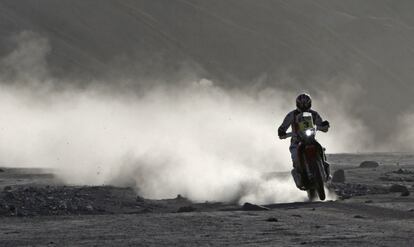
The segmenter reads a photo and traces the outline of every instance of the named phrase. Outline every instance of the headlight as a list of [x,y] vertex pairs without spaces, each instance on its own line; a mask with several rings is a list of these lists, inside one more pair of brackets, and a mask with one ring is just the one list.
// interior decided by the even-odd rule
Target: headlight
[[309,129],[305,131],[306,136],[308,136],[308,137],[312,135],[314,132],[312,129]]

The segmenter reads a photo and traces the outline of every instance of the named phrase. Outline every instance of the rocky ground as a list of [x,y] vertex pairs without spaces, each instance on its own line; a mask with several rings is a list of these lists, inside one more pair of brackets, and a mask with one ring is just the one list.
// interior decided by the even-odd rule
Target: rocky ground
[[[107,186],[88,187],[84,186],[65,186],[57,184],[52,175],[42,170],[3,168],[0,172],[0,215],[2,223],[0,227],[0,246],[34,245],[43,246],[84,245],[96,246],[109,245],[192,245],[268,245],[293,246],[297,245],[322,246],[335,244],[341,246],[414,246],[414,200],[412,196],[414,180],[414,158],[407,154],[373,154],[369,155],[330,155],[336,182],[330,186],[338,195],[338,201],[318,202],[302,202],[282,204],[262,205],[247,204],[239,205],[214,202],[194,203],[178,195],[175,199],[150,200],[139,197],[132,189]],[[359,166],[363,160],[376,160],[369,165]]]

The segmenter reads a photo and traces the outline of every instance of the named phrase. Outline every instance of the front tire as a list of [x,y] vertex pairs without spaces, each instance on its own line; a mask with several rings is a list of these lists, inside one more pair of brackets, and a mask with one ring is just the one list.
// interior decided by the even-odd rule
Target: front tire
[[307,163],[312,174],[309,182],[309,186],[307,191],[308,193],[308,197],[310,201],[314,201],[317,197],[318,194],[320,200],[325,200],[326,196],[324,186],[325,177],[324,179],[325,170],[320,170],[324,168],[323,163],[323,159],[319,152],[310,152],[310,155],[304,155],[304,160],[309,163]]
[[319,171],[320,167],[321,166],[318,166],[318,170],[315,178],[316,185],[316,189],[318,193],[319,197],[319,199],[323,201],[324,199],[325,201],[326,197],[324,186],[324,179],[322,177],[321,171]]

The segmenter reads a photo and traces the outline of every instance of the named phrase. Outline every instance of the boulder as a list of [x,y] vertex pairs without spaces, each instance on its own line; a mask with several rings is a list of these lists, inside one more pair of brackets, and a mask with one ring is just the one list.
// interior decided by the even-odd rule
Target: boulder
[[390,192],[399,192],[403,193],[404,192],[408,192],[408,190],[406,186],[401,185],[397,184],[393,184],[389,189]]
[[10,191],[12,190],[12,187],[10,186],[5,186],[3,190],[3,191],[7,191],[5,192]]
[[338,197],[340,198],[338,199],[343,200],[349,199],[353,196],[349,194],[344,194]]
[[362,168],[375,168],[379,166],[379,163],[375,161],[363,161],[360,165],[359,167]]
[[153,210],[149,208],[145,208],[141,210],[140,213],[149,213],[153,212]]
[[188,200],[180,194],[178,194],[175,199],[178,200]]
[[401,196],[409,196],[410,194],[410,192],[408,190],[403,192],[402,191]]
[[274,217],[271,217],[266,220],[268,222],[278,222],[278,219]]
[[173,199],[171,199],[181,203],[191,203],[191,201],[187,198],[179,194]]
[[145,202],[145,199],[142,197],[138,195],[136,198],[136,202]]
[[414,172],[409,170],[403,169],[399,168],[401,169],[396,170],[398,171],[394,171],[391,173],[400,174],[414,174]]
[[178,213],[189,212],[193,212],[197,210],[193,207],[191,206],[183,206],[185,207],[180,207],[177,211]]
[[332,182],[337,183],[344,183],[345,181],[345,173],[343,169],[338,169],[340,170],[336,170],[333,174],[332,178]]
[[242,210],[247,211],[262,211],[269,210],[269,208],[254,204],[248,203],[247,202],[242,206]]

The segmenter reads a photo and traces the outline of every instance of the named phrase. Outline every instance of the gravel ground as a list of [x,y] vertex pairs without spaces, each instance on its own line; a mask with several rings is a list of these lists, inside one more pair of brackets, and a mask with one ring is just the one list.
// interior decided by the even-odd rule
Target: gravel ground
[[[376,168],[358,168],[359,156],[354,154],[354,162],[346,165],[338,162],[333,166],[333,170],[344,169],[345,183],[334,183],[331,187],[339,196],[338,201],[318,202],[304,202],[264,205],[267,210],[259,211],[244,210],[253,208],[223,203],[194,203],[180,196],[171,199],[159,200],[150,200],[139,197],[132,189],[107,186],[96,187],[59,185],[53,179],[53,175],[37,170],[16,169],[4,168],[0,175],[0,215],[2,223],[0,227],[0,246],[161,246],[221,246],[226,245],[235,246],[304,246],[414,246],[414,200],[412,196],[413,184],[410,179],[414,174],[414,166],[408,161],[404,164],[395,165],[382,163]],[[339,155],[332,158],[334,162],[342,159]],[[346,155],[346,161],[350,160],[352,156]],[[386,160],[390,161],[391,157],[385,156]]]

